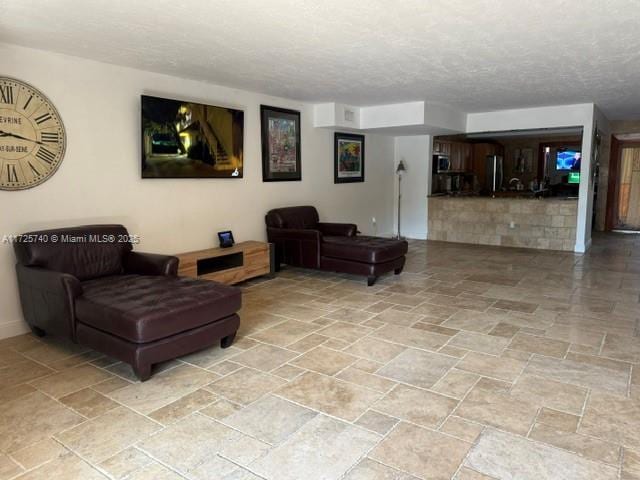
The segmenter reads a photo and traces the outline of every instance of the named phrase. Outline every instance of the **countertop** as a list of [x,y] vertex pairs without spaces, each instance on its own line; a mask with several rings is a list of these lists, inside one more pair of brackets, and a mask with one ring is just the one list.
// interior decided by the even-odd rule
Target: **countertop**
[[562,202],[571,201],[577,201],[579,197],[564,197],[560,196],[554,197],[535,197],[533,193],[521,192],[497,192],[495,196],[471,194],[454,195],[442,194],[429,195],[428,198],[454,200],[507,200],[511,201],[516,200],[540,201],[549,202],[558,201]]

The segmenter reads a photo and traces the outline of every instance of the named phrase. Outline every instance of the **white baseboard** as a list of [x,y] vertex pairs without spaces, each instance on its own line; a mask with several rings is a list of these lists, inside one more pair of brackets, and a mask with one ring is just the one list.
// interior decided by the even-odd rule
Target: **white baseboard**
[[[426,240],[428,235],[421,233],[402,232],[402,236],[405,238],[409,239],[413,239]],[[377,234],[375,235],[379,237],[388,238],[395,237],[397,234],[396,230],[391,232],[381,232]]]
[[26,333],[31,331],[25,321],[20,320],[2,324],[0,324],[0,339],[8,338]]
[[406,238],[411,239],[423,240],[427,240],[427,234],[425,233],[413,233],[409,232],[402,235]]
[[575,246],[574,247],[574,252],[579,253],[584,253],[591,247],[592,243],[592,239],[590,238],[589,238],[586,243],[580,242],[576,242]]

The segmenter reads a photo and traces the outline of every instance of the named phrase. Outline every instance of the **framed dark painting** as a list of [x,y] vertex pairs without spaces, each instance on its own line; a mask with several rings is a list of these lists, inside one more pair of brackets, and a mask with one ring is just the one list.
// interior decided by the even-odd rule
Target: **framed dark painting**
[[243,178],[243,168],[244,112],[240,110],[179,100],[141,95],[142,123],[142,178]]
[[334,138],[334,183],[343,183],[364,182],[365,168],[365,139],[364,135],[341,133],[336,132]]
[[301,155],[300,112],[276,107],[261,105],[260,109],[261,119],[263,182],[278,181],[301,181]]

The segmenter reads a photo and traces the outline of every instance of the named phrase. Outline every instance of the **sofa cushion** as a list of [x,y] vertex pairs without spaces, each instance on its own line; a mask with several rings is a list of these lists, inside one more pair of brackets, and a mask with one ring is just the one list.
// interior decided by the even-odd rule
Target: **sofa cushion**
[[119,274],[123,272],[123,257],[132,250],[132,246],[128,239],[128,231],[121,225],[85,225],[81,226],[31,232],[23,234],[20,240],[14,244],[14,248],[18,262],[26,266],[33,266],[73,275],[80,280],[87,280],[103,276]]
[[363,236],[346,237],[342,236],[323,236],[321,247],[321,256],[373,264],[382,263],[394,260],[406,254],[408,249],[408,245],[406,241],[389,239],[377,237]]
[[195,279],[159,276],[117,275],[81,282],[84,292],[76,301],[76,317],[79,322],[135,343],[147,343],[198,327],[233,314],[241,308],[241,291],[237,288],[213,282]]
[[265,219],[268,227],[277,228],[300,229],[315,229],[319,220],[318,211],[312,206],[298,206],[294,207],[287,207],[270,210],[267,214]]

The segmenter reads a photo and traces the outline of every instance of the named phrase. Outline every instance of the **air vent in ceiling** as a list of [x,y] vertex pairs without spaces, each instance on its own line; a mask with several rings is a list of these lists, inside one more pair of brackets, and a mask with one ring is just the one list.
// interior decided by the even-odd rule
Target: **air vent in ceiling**
[[344,110],[344,120],[347,122],[353,122],[355,117],[355,114],[353,110],[345,109]]

